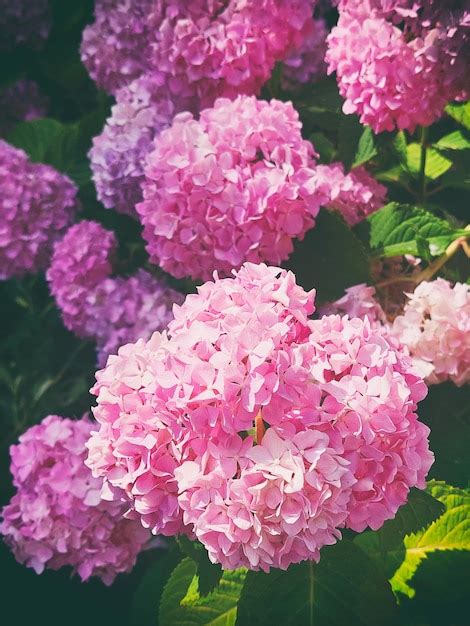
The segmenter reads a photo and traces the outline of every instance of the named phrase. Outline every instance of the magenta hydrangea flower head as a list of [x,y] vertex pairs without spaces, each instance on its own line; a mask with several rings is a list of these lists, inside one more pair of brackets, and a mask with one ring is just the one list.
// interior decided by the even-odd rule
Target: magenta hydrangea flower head
[[369,125],[377,132],[398,128],[413,131],[417,125],[427,126],[440,117],[445,105],[468,90],[468,73],[465,69],[470,53],[469,10],[459,3],[417,2],[404,2],[394,3],[376,0],[362,2],[346,0],[340,3],[340,17],[337,25],[328,37],[328,49],[326,57],[329,73],[336,71],[340,92],[345,98],[344,113],[358,113],[362,123]]
[[268,261],[277,263],[287,258],[292,251],[294,238],[301,238],[314,223],[322,199],[315,193],[312,177],[315,154],[311,143],[302,139],[298,115],[291,104],[273,100],[268,103],[249,96],[239,96],[236,100],[218,99],[213,108],[202,111],[198,121],[187,112],[175,116],[172,127],[164,131],[155,139],[153,152],[148,155],[143,186],[144,200],[136,207],[144,228],[143,234],[151,260],[176,277],[208,278],[214,268],[226,275],[245,261],[257,262]]
[[376,292],[374,287],[362,283],[350,287],[345,290],[345,295],[333,302],[330,302],[320,307],[318,311],[320,316],[327,315],[346,315],[351,318],[359,318],[363,319],[367,318],[372,326],[387,324],[387,317],[376,297]]
[[470,382],[470,288],[468,284],[457,283],[453,285],[444,279],[438,278],[430,282],[424,281],[417,286],[413,293],[407,294],[409,299],[404,308],[403,314],[395,319],[392,329],[395,336],[406,346],[417,363],[428,370],[427,379],[430,384],[434,384],[449,380],[460,386]]
[[120,345],[148,337],[156,330],[163,330],[172,318],[172,305],[182,301],[183,296],[143,270],[130,277],[112,277],[112,263],[117,244],[114,234],[95,222],[82,221],[70,228],[62,239],[55,245],[53,257],[47,275],[51,291],[61,312],[66,327],[81,337],[94,339],[97,343],[99,365],[104,365],[109,354],[117,350]]
[[0,31],[2,34],[0,42],[0,51],[7,52],[20,45],[27,45],[37,48],[47,39],[50,28],[50,12],[48,4],[48,0],[19,0],[0,0]]
[[0,96],[0,133],[5,134],[19,121],[29,121],[46,116],[49,104],[48,99],[45,95],[40,92],[38,85],[34,81],[28,80],[18,80],[1,91]]
[[81,58],[91,77],[99,87],[111,93],[115,93],[119,88],[129,83],[143,73],[148,65],[147,54],[150,46],[149,25],[148,18],[154,8],[162,3],[157,0],[96,0],[94,11],[95,21],[84,29],[81,46]]
[[323,194],[324,198],[322,204],[328,208],[339,212],[350,226],[357,224],[370,214],[376,211],[386,203],[386,188],[373,178],[363,166],[352,169],[349,173],[345,173],[343,164],[339,162],[326,165],[320,165],[315,168],[314,179],[319,193]]
[[121,504],[102,501],[100,495],[101,481],[93,477],[84,463],[86,452],[85,444],[93,428],[93,423],[86,418],[76,421],[50,414],[40,424],[30,428],[21,436],[18,444],[11,447],[11,471],[17,492],[1,512],[0,531],[18,561],[32,568],[39,574],[46,568],[55,569],[70,565],[84,582],[92,576],[100,577],[109,586],[117,574],[131,570],[139,553],[150,537],[139,522],[122,517],[127,509]]
[[24,152],[0,140],[0,186],[2,190],[0,201],[0,279],[5,280],[11,277],[39,271],[45,268],[49,260],[53,244],[65,231],[72,222],[79,205],[77,198],[77,187],[69,178],[48,165],[32,163]]
[[408,359],[382,331],[365,320],[334,316],[311,322],[314,292],[306,293],[296,282],[292,272],[246,262],[232,277],[205,283],[178,308],[166,334],[123,347],[97,375],[95,416],[101,427],[91,436],[87,463],[97,477],[104,478],[103,497],[120,500],[124,495],[145,526],[155,533],[173,534],[181,531],[197,537],[207,548],[210,559],[228,569],[244,566],[254,569],[287,568],[290,564],[309,559],[318,560],[321,547],[335,542],[345,525],[356,530],[380,527],[406,500],[409,487],[421,486],[433,459],[427,444],[428,429],[417,421],[416,403],[424,397],[427,389]]
[[202,0],[190,2],[179,0],[100,0],[95,7],[95,22],[85,29],[81,49],[82,59],[92,77],[102,88],[113,93],[144,73],[161,72],[165,77],[168,93],[179,96],[186,95],[197,96],[202,106],[210,106],[218,96],[233,97],[240,93],[258,93],[262,85],[269,77],[276,61],[280,60],[293,48],[299,46],[313,12],[314,0],[298,0],[286,4],[281,0],[216,0],[209,2]]
[[99,223],[85,220],[74,225],[69,229],[61,240],[56,243],[47,276],[51,291],[61,312],[64,323],[67,328],[81,337],[93,337],[96,333],[96,327],[101,321],[95,313],[95,308],[92,295],[102,282],[112,273],[112,258],[117,248],[117,242],[113,232],[104,229]]
[[175,107],[162,83],[159,75],[144,75],[118,91],[116,97],[116,102],[101,134],[93,139],[93,145],[89,153],[90,163],[98,197],[106,208],[113,208],[122,213],[135,216],[135,205],[142,199],[141,184],[144,178],[144,165],[147,154],[151,148],[153,139],[163,129],[170,125],[175,113]]

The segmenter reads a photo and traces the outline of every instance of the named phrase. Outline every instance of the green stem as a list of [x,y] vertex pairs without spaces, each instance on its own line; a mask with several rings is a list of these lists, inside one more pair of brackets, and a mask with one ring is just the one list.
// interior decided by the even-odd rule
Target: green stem
[[427,155],[427,141],[428,131],[427,127],[421,127],[420,142],[421,147],[420,162],[419,185],[418,200],[421,205],[425,204],[426,194],[426,174],[425,174]]

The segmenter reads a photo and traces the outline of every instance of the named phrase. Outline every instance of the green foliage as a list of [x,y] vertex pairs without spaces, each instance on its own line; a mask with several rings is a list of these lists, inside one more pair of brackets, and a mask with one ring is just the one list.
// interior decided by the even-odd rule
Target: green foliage
[[191,558],[197,565],[197,569],[195,577],[197,581],[197,588],[198,592],[201,596],[205,596],[212,591],[218,585],[223,573],[220,564],[213,564],[209,559],[207,551],[203,545],[199,542],[190,540],[185,536],[178,537],[178,543],[183,553]]
[[420,255],[419,245],[425,243],[431,256],[436,256],[442,254],[453,240],[469,233],[461,229],[455,229],[447,221],[437,217],[433,213],[419,207],[392,202],[370,216],[367,221],[370,227],[369,236],[370,247],[376,256],[389,257],[407,254]]
[[303,242],[296,244],[294,252],[285,265],[295,273],[299,282],[307,289],[315,288],[317,292],[317,300],[322,301],[334,299],[340,296],[346,287],[369,280],[369,262],[364,247],[354,233],[345,223],[339,215],[323,209],[317,217],[315,228],[308,232]]
[[446,508],[445,512],[425,529],[406,536],[404,540],[405,552],[405,558],[391,579],[391,585],[395,592],[401,593],[413,598],[415,591],[413,587],[412,580],[423,560],[431,554],[443,551],[465,550],[470,552],[470,489],[463,490],[449,486],[444,483],[432,483],[429,487],[430,493],[444,504]]
[[249,572],[239,602],[236,626],[271,626],[279,624],[286,626],[342,626],[348,624],[359,626],[384,626],[395,624],[396,608],[392,592],[387,582],[380,574],[374,563],[360,548],[350,541],[344,539],[335,545],[323,548],[320,563],[306,562],[290,567],[288,571],[274,570],[269,574],[258,572]]
[[200,595],[196,576],[197,566],[191,558],[186,558],[175,568],[163,590],[159,613],[159,626],[234,626],[236,618],[238,601],[246,574],[245,570],[226,571],[213,591],[204,597]]
[[452,103],[446,106],[446,113],[467,129],[470,129],[470,101],[465,103]]

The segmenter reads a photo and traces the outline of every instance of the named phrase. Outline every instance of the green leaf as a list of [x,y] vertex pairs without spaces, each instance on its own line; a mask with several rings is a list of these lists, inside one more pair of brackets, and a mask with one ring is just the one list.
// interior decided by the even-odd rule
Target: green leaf
[[405,559],[391,579],[392,588],[397,592],[413,597],[415,591],[411,584],[412,580],[422,561],[431,554],[442,551],[465,550],[470,551],[470,489],[463,490],[448,486],[444,483],[430,483],[429,488],[430,493],[444,504],[446,509],[442,515],[425,529],[405,537],[404,543],[406,552]]
[[425,240],[429,247],[430,254],[434,256],[441,255],[452,241],[469,232],[462,229],[455,229],[446,221],[421,208],[392,202],[370,216],[368,220],[370,227],[370,246],[376,255],[388,257],[406,254],[418,255],[419,251]]
[[183,552],[197,563],[197,571],[196,576],[198,584],[197,588],[200,595],[206,595],[212,591],[218,584],[223,574],[220,564],[213,564],[210,560],[206,549],[200,542],[191,540],[182,534],[178,539],[178,544]]
[[340,121],[338,133],[339,141],[338,149],[340,158],[347,168],[356,167],[365,163],[378,154],[376,149],[374,135],[370,127],[364,127],[355,116],[343,116]]
[[394,519],[388,521],[377,531],[367,531],[358,535],[354,540],[375,562],[377,566],[387,578],[390,578],[405,558],[405,549],[403,540],[406,535],[421,530],[437,518],[444,512],[445,508],[441,502],[424,491],[412,488],[408,497],[407,503],[399,509]]
[[320,563],[306,562],[290,567],[287,571],[273,570],[268,574],[261,572],[248,572],[239,603],[236,626],[272,626],[278,624],[285,626],[343,626],[349,624],[356,626],[372,626],[394,624],[395,602],[388,582],[382,577],[371,559],[358,547],[348,540],[342,540],[335,545],[322,548]]
[[90,173],[86,154],[88,146],[81,136],[79,124],[63,124],[57,120],[45,118],[17,124],[9,135],[8,140],[11,144],[24,150],[32,161],[49,164],[59,171],[68,175],[80,187],[90,181]]
[[159,626],[234,626],[237,612],[237,605],[246,575],[246,570],[242,569],[224,572],[219,584],[208,596],[201,597],[197,590],[196,571],[197,567],[195,562],[189,558],[185,558],[176,568],[171,575],[163,591],[159,614]]
[[[452,167],[452,161],[433,148],[428,148],[426,156],[425,175],[429,180],[435,180],[441,176]],[[407,146],[407,156],[406,165],[409,171],[416,176],[418,176],[420,172],[421,162],[421,146],[417,143],[412,143]]]
[[470,130],[470,101],[465,103],[452,103],[448,105],[445,109],[446,113],[466,128]]
[[300,284],[307,289],[316,288],[318,301],[332,300],[340,296],[346,287],[370,280],[368,259],[364,247],[355,234],[336,213],[322,209],[317,218],[315,227],[308,232],[302,242],[296,242],[294,251],[286,264],[288,268],[293,270]]
[[470,135],[466,132],[461,130],[457,130],[438,140],[434,145],[435,148],[443,150],[461,150],[470,149]]
[[451,383],[430,386],[428,396],[419,404],[419,413],[421,420],[430,427],[430,447],[435,455],[435,462],[431,469],[430,475],[457,486],[465,487],[468,483],[470,475],[470,385],[465,385],[459,388]]

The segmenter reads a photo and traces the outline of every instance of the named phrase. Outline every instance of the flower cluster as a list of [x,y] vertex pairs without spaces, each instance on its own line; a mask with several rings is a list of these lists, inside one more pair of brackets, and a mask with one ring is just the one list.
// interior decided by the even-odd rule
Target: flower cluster
[[143,187],[144,200],[136,207],[144,228],[143,234],[151,260],[176,277],[208,278],[215,267],[225,275],[245,261],[267,261],[277,263],[287,258],[292,251],[294,238],[301,238],[313,225],[320,206],[321,195],[315,191],[313,179],[314,151],[311,143],[302,139],[298,115],[291,104],[273,100],[268,103],[249,96],[240,96],[233,101],[218,99],[213,108],[203,110],[198,121],[189,113],[177,114],[171,127],[165,130],[155,139],[153,152],[148,156]]
[[427,126],[440,117],[446,104],[469,90],[468,73],[466,69],[470,52],[469,10],[449,3],[427,2],[412,2],[393,3],[383,0],[342,0],[339,5],[340,15],[338,23],[329,36],[326,58],[329,72],[336,71],[340,92],[346,99],[343,109],[345,113],[358,113],[362,123],[370,125],[376,133],[397,128],[413,131],[417,125]]
[[313,295],[298,286],[292,273],[276,268],[246,263],[233,277],[205,283],[178,308],[166,334],[155,333],[151,339],[123,347],[97,375],[95,416],[100,426],[89,441],[88,464],[94,475],[104,479],[102,496],[113,501],[125,497],[144,525],[155,533],[195,535],[207,548],[210,559],[229,569],[241,566],[265,570],[319,557],[320,547],[337,541],[341,528],[379,528],[406,500],[410,486],[424,487],[424,479],[433,459],[427,444],[428,429],[416,419],[415,408],[427,390],[406,356],[388,341],[386,334],[363,319],[332,316],[309,322],[313,309]]
[[317,192],[324,196],[322,204],[330,209],[338,211],[349,225],[353,226],[380,208],[385,204],[387,190],[370,175],[364,167],[357,167],[348,173],[344,173],[344,165],[340,162],[327,165],[320,165],[315,168],[314,177]]
[[0,51],[5,52],[11,51],[15,46],[22,45],[29,45],[33,47],[39,47],[48,36],[50,28],[50,12],[48,4],[48,0],[16,0],[0,0],[0,30],[1,34],[0,43]]
[[17,121],[29,121],[43,117],[47,114],[48,108],[48,100],[46,96],[41,93],[38,86],[34,81],[26,80],[19,80],[2,90],[0,94],[0,133],[4,134],[8,132]]
[[276,61],[280,60],[304,41],[304,29],[309,30],[314,6],[313,0],[297,0],[287,3],[282,0],[216,0],[209,2],[202,0],[188,2],[180,0],[98,0],[95,9],[95,22],[85,29],[81,48],[82,60],[97,84],[112,93],[144,73],[160,73],[164,75],[167,91],[175,97],[190,95],[199,97],[201,106],[210,106],[218,96],[232,97],[241,93],[255,94],[269,77]]
[[48,165],[32,163],[28,159],[26,153],[0,140],[0,187],[2,191],[0,198],[0,280],[44,269],[48,262],[53,244],[64,232],[73,220],[75,214],[79,207],[77,199],[77,188],[71,180]]
[[114,234],[95,222],[82,221],[70,228],[62,239],[56,243],[51,263],[47,275],[51,291],[62,314],[65,326],[83,338],[93,338],[97,343],[99,364],[104,365],[109,354],[117,350],[119,346],[142,337],[148,338],[154,330],[162,330],[172,318],[172,304],[181,302],[182,296],[143,270],[130,277],[112,277],[112,260],[117,244]]
[[345,295],[333,302],[326,304],[319,308],[318,312],[320,316],[325,315],[346,315],[352,318],[368,319],[369,323],[374,326],[387,324],[387,317],[382,307],[376,297],[376,289],[363,283],[349,287],[345,291]]
[[446,280],[439,278],[433,281],[420,283],[412,294],[408,294],[409,301],[405,304],[403,313],[394,320],[392,332],[407,347],[415,360],[430,371],[426,378],[431,385],[449,380],[459,386],[470,382],[470,288],[468,284],[457,283],[453,286]]
[[100,495],[101,481],[93,477],[84,463],[86,452],[85,444],[93,427],[92,422],[85,418],[77,421],[52,415],[47,417],[38,425],[31,427],[21,436],[18,444],[11,447],[11,471],[17,492],[3,509],[0,531],[18,561],[32,568],[39,574],[46,568],[55,569],[70,565],[83,581],[97,575],[107,584],[111,584],[117,574],[129,571],[134,565],[138,554],[150,537],[140,523],[123,517],[126,510],[122,504],[103,501]]
[[175,113],[175,107],[168,94],[162,91],[162,85],[159,76],[143,76],[117,91],[116,102],[101,134],[93,139],[93,145],[89,155],[93,178],[99,199],[106,208],[113,208],[120,212],[135,216],[135,205],[142,199],[141,186],[144,176],[144,166],[146,155],[150,151],[154,137],[163,129],[170,125]]

